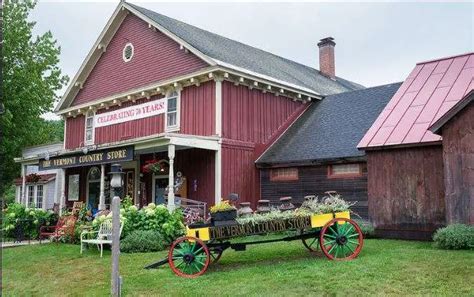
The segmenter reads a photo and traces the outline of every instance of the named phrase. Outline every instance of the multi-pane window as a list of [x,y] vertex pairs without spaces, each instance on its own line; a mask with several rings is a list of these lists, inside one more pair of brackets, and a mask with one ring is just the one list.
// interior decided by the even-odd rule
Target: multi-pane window
[[94,142],[94,112],[90,111],[86,114],[85,125],[85,144],[93,144]]
[[167,129],[171,129],[176,128],[179,126],[178,120],[178,94],[174,91],[167,99]]
[[298,180],[298,168],[278,168],[274,169],[271,169],[270,176],[270,180],[273,181],[294,181]]
[[348,177],[359,176],[362,174],[361,169],[361,165],[359,164],[336,164],[334,165],[330,165],[329,168],[328,172],[329,177]]
[[43,206],[43,200],[44,194],[43,189],[43,185],[37,185],[36,188],[37,186],[36,192],[37,190],[36,199],[36,207],[38,208],[42,208]]
[[28,206],[29,207],[34,207],[34,187],[35,186],[32,185],[28,186],[27,196]]

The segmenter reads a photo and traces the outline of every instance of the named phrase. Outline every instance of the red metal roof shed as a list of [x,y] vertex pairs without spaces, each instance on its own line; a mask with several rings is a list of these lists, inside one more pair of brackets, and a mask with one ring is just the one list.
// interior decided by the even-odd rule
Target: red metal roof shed
[[368,149],[392,146],[410,146],[426,144],[440,141],[442,137],[429,131],[429,127],[441,117],[474,88],[474,52],[461,55],[418,63],[397,92],[359,143],[358,148]]

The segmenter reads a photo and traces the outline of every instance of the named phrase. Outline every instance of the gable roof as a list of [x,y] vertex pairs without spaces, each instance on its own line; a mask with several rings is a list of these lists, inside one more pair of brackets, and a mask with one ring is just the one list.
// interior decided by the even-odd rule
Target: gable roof
[[462,55],[419,63],[416,66],[390,101],[372,126],[358,145],[359,148],[380,148],[390,146],[420,145],[439,142],[442,136],[433,134],[428,128],[441,117],[474,88],[474,52]]
[[318,70],[281,57],[265,51],[193,26],[147,9],[130,3],[128,5],[145,15],[191,45],[202,53],[214,60],[218,65],[225,66],[234,66],[248,70],[258,74],[261,74],[313,90],[322,95],[333,94],[363,88],[360,85],[338,77],[334,80],[322,75]]
[[474,101],[474,88],[455,105],[447,112],[434,123],[433,123],[429,129],[432,132],[436,134],[440,134],[442,127],[447,123],[455,116],[460,112],[472,102]]
[[57,112],[69,106],[81,85],[87,78],[91,70],[105,49],[126,15],[127,10],[131,12],[158,29],[200,58],[212,66],[219,66],[259,77],[296,88],[306,92],[309,91],[318,96],[336,93],[363,88],[363,86],[341,78],[331,79],[321,74],[318,70],[239,42],[196,27],[133,4],[125,2],[120,2],[110,19],[76,74],[56,108]]
[[400,88],[401,82],[327,96],[319,102],[314,102],[300,118],[289,128],[279,140],[275,143],[257,160],[257,164],[261,167],[277,164],[299,164],[304,165],[344,159],[357,159],[365,156],[364,152],[357,149],[357,144],[393,95]]

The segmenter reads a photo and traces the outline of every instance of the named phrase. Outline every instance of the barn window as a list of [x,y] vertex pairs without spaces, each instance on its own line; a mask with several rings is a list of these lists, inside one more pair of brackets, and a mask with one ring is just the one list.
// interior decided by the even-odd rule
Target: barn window
[[167,98],[167,106],[166,123],[166,127],[167,131],[175,131],[179,129],[179,109],[180,105],[179,98],[179,94],[176,92],[172,92]]
[[37,190],[36,207],[39,208],[43,208],[43,197],[44,199],[43,185],[37,185],[36,188],[37,186],[36,192]]
[[85,122],[85,144],[88,145],[93,144],[94,142],[94,113],[93,111],[89,111],[88,113],[87,111]]
[[273,181],[294,181],[298,180],[298,168],[278,168],[274,169],[271,169],[270,174],[270,180]]
[[133,58],[134,52],[134,47],[131,43],[127,43],[124,48],[123,51],[123,58],[124,62],[128,62]]
[[328,168],[328,177],[333,178],[355,177],[363,175],[362,174],[362,169],[361,164],[339,164],[329,165]]

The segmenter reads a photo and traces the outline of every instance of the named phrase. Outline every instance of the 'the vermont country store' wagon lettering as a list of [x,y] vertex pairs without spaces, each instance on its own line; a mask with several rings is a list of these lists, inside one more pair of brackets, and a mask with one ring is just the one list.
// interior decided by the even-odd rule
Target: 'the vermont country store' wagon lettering
[[210,228],[211,234],[211,238],[215,239],[222,238],[226,238],[244,236],[255,234],[261,234],[266,233],[279,232],[288,230],[303,229],[311,227],[311,222],[309,217],[303,217],[299,218],[293,218],[285,220],[275,221],[271,221],[258,224],[252,224],[250,223],[242,225],[231,225],[227,226],[215,227]]

